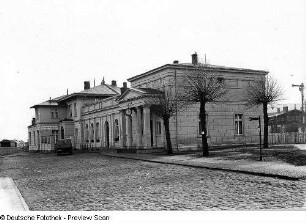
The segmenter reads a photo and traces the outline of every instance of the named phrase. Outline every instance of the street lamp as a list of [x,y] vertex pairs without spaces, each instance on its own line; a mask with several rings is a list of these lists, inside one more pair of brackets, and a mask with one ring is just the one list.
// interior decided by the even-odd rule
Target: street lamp
[[[292,84],[292,87],[299,87],[299,91],[301,92],[302,106],[302,123],[305,124],[305,120],[304,107],[304,83],[302,83],[299,85]],[[303,132],[305,131],[304,129],[304,125],[303,128]]]
[[258,120],[259,122],[259,137],[260,141],[259,145],[260,153],[259,161],[262,161],[262,150],[261,135],[261,121],[260,116],[256,117],[249,117],[249,121],[251,121]]

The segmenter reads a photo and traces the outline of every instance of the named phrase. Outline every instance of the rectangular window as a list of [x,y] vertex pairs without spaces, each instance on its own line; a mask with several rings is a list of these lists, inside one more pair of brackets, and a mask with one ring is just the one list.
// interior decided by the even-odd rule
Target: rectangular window
[[55,118],[54,117],[54,113],[55,112],[51,111],[51,119]]
[[72,110],[71,105],[68,105],[68,117],[72,117]]
[[238,79],[231,79],[233,80],[228,80],[228,86],[231,88],[235,88],[239,87]]
[[58,111],[59,110],[55,109],[55,118],[58,119]]
[[[203,132],[202,128],[202,124],[200,118],[200,114],[199,117],[199,125],[198,132],[199,130],[198,134],[201,135],[202,135],[202,130]],[[205,125],[206,129],[206,133],[208,136],[208,114],[206,114],[206,127]]]
[[75,128],[75,142],[79,141],[78,140],[78,128]]
[[161,123],[162,122],[158,121],[156,123],[156,134],[159,135],[161,134]]
[[29,132],[29,145],[31,145],[31,132]]
[[77,107],[75,102],[74,104],[74,117],[78,116],[77,115]]
[[86,124],[85,133],[85,138],[86,142],[89,142],[89,128],[88,124]]
[[241,114],[235,114],[234,121],[234,127],[235,135],[243,135],[243,115]]
[[58,130],[52,130],[52,135],[54,138],[54,142],[56,143],[58,139]]

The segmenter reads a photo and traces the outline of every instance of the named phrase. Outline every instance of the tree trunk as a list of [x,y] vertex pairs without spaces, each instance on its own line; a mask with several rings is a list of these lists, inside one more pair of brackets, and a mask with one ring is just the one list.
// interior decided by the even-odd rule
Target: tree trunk
[[165,129],[166,140],[167,148],[167,154],[171,154],[173,153],[172,149],[172,145],[170,136],[169,123],[169,117],[163,117],[163,121]]
[[200,133],[202,136],[202,142],[203,156],[206,157],[209,155],[208,145],[207,141],[207,137],[206,120],[206,112],[205,107],[206,103],[203,101],[201,101],[200,104],[200,114],[201,128],[202,132]]
[[268,148],[268,120],[269,122],[267,108],[267,103],[263,103],[263,107],[264,119],[264,135],[263,144],[263,148]]

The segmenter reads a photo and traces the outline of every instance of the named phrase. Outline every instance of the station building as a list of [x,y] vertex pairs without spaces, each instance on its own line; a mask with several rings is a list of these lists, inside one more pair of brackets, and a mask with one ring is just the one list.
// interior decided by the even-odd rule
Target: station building
[[[71,138],[75,149],[89,148],[106,149],[121,151],[129,150],[144,153],[164,150],[166,145],[165,134],[163,122],[151,109],[150,98],[160,94],[160,90],[165,86],[175,89],[179,82],[183,80],[186,75],[194,70],[198,63],[197,54],[193,54],[191,63],[180,63],[176,61],[170,64],[166,64],[141,74],[129,78],[130,88],[125,81],[122,87],[118,87],[116,81],[106,84],[104,80],[97,86],[90,88],[90,82],[84,82],[84,90],[78,93],[64,95],[30,107],[35,109],[35,117],[28,129],[30,150],[50,151],[54,149],[54,144],[57,139]],[[268,71],[228,67],[205,64],[206,71],[215,73],[224,80],[229,89],[226,99],[207,104],[207,123],[208,141],[210,145],[221,145],[255,143],[259,141],[258,130],[258,123],[249,121],[249,117],[262,115],[262,107],[246,108],[244,98],[248,87],[255,80],[264,79]],[[199,115],[199,104],[194,104],[183,109],[170,119],[170,129],[172,145],[174,150],[195,150],[201,147],[201,133]]]

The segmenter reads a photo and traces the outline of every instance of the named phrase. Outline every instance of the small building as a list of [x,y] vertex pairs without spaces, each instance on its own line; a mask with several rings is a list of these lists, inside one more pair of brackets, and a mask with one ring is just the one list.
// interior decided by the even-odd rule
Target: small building
[[303,114],[301,110],[294,109],[289,111],[287,106],[283,108],[283,111],[278,110],[278,112],[270,114],[269,115],[269,121],[270,133],[285,133],[296,132],[300,132],[302,131],[303,123]]
[[0,147],[17,147],[17,142],[13,140],[2,139],[4,140],[0,141]]

